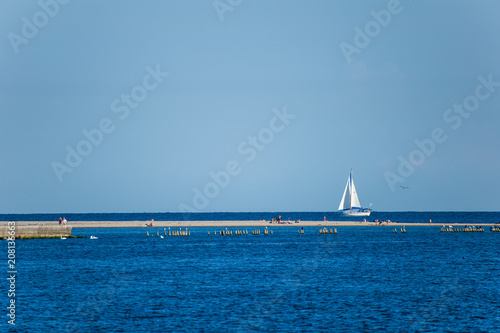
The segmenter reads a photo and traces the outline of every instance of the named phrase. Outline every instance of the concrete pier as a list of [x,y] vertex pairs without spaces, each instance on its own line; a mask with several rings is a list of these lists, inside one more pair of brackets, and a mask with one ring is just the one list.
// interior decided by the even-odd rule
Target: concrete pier
[[[52,225],[22,226],[18,226],[16,222],[14,232],[15,230],[15,238],[22,238],[29,237],[38,238],[49,237],[66,236],[64,237],[71,236],[72,226],[64,225],[62,226],[58,225],[56,226]],[[5,238],[9,237],[12,230],[6,225],[2,225],[0,228],[0,237]]]

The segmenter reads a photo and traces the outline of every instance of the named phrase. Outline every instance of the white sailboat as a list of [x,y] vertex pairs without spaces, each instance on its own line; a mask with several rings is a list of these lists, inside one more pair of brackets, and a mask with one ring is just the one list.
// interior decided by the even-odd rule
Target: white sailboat
[[369,208],[362,208],[359,200],[353,180],[352,175],[352,168],[343,194],[338,210],[338,212],[348,216],[369,216],[372,210]]

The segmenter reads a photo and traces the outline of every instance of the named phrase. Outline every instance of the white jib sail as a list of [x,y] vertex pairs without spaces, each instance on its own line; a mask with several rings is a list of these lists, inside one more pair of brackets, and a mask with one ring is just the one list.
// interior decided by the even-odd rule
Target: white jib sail
[[351,200],[350,191],[350,180],[348,179],[340,204],[338,210],[341,211],[346,209],[350,209]]

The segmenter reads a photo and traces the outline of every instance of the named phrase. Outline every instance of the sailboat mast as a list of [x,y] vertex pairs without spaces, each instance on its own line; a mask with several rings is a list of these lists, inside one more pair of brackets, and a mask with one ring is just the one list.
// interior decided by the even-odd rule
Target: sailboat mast
[[349,185],[350,201],[350,210],[352,210],[352,191],[353,185],[352,172],[352,168],[351,168],[349,180]]

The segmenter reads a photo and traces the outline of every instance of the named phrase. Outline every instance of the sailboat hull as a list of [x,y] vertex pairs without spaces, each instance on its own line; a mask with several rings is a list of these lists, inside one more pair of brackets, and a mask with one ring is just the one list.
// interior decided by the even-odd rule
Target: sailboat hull
[[339,212],[342,214],[346,216],[370,216],[371,212],[371,210],[368,210],[364,211],[345,211]]

